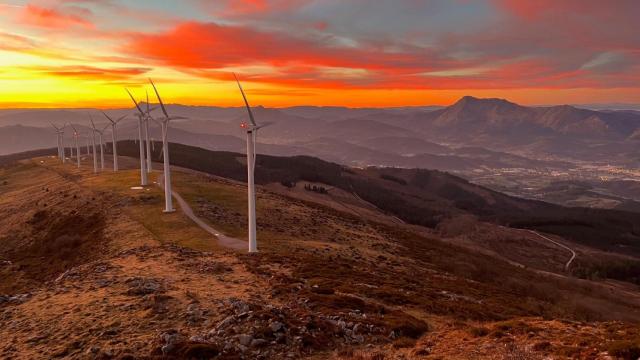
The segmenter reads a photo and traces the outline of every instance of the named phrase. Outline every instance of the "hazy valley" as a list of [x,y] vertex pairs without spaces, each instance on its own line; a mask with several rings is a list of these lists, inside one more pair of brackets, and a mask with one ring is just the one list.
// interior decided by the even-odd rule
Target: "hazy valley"
[[[454,173],[474,182],[508,194],[566,205],[623,209],[638,211],[640,198],[637,182],[640,178],[640,113],[630,110],[591,110],[564,105],[551,107],[525,107],[501,99],[480,99],[465,97],[449,107],[414,107],[382,109],[327,107],[255,108],[256,116],[271,124],[262,131],[258,140],[258,153],[273,155],[311,155],[325,160],[356,167],[372,166],[437,169]],[[170,105],[171,112],[189,119],[173,122],[169,141],[214,150],[243,152],[245,145],[239,125],[244,119],[243,109]],[[55,146],[55,138],[49,122],[60,124],[69,123],[86,130],[90,114],[97,122],[105,122],[104,116],[95,110],[0,110],[0,154],[5,154]],[[132,117],[122,124],[121,137],[130,139],[137,138],[137,126]],[[131,109],[106,111],[114,117],[132,113]],[[160,129],[152,126],[152,138],[160,139]]]

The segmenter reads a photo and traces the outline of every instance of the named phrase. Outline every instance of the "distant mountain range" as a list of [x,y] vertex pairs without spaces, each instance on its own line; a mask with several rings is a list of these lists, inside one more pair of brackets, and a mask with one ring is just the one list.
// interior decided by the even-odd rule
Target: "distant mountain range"
[[[274,155],[312,155],[353,166],[381,165],[386,166],[433,168],[454,171],[469,171],[479,167],[563,167],[565,161],[601,161],[632,165],[640,159],[640,113],[632,111],[596,111],[565,105],[545,107],[526,107],[501,99],[482,99],[466,96],[449,107],[411,107],[387,109],[301,106],[286,108],[253,108],[259,123],[271,123],[259,132],[258,152]],[[94,109],[14,109],[0,111],[0,155],[55,145],[55,136],[50,124],[72,123],[88,134],[89,115],[101,123],[106,123],[102,114]],[[239,124],[246,120],[245,109],[238,107],[219,107],[168,105],[168,112],[189,118],[171,123],[170,141],[217,150],[244,151],[244,137]],[[120,139],[135,138],[137,134],[137,123],[131,117],[121,124]],[[115,117],[133,113],[133,109],[115,109],[106,111]],[[152,137],[159,138],[158,130],[152,125]]]

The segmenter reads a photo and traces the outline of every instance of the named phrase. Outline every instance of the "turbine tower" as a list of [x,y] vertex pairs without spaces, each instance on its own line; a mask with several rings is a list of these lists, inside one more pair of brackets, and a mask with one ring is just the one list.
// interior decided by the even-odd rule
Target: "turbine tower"
[[114,172],[118,171],[118,165],[117,144],[117,124],[127,116],[128,115],[125,115],[121,117],[116,120],[114,120],[110,117],[104,112],[102,112],[105,117],[110,121],[112,129],[112,141],[113,163],[113,170]]
[[52,123],[51,122],[52,127],[54,127],[57,137],[58,157],[62,163],[65,163],[65,159],[64,140],[64,131],[65,125],[61,126],[63,127],[58,127]]
[[90,118],[91,124],[93,128],[92,134],[91,139],[92,137],[92,154],[94,170],[94,173],[98,174],[98,163],[96,153],[96,134],[95,127],[92,120],[91,116],[89,114]]
[[[98,130],[95,126],[95,125],[91,116],[90,115],[91,120],[91,124],[95,135],[95,133],[97,133],[99,137],[100,161],[100,171],[104,171],[105,167],[104,156],[104,138],[103,136],[105,131],[109,125],[107,124],[102,130]],[[95,151],[95,146],[94,148],[94,153]]]
[[73,128],[74,132],[73,137],[74,135],[74,140],[76,149],[76,153],[77,167],[80,168],[80,150],[79,139],[78,141],[79,134],[76,128],[72,125],[70,126]]
[[241,127],[246,130],[247,138],[247,154],[248,196],[248,226],[249,248],[249,253],[257,252],[256,223],[256,200],[254,176],[256,156],[255,147],[257,135],[257,131],[268,124],[258,126],[255,121],[252,111],[242,87],[236,75],[234,75],[249,115],[250,124],[242,123]]
[[149,173],[153,172],[152,171],[151,146],[149,136],[149,121],[151,118],[150,113],[152,110],[149,105],[149,101],[148,92],[146,92],[146,106],[145,129],[146,150],[147,162],[147,172]]
[[170,164],[168,142],[168,138],[169,120],[184,119],[184,117],[176,116],[170,117],[162,101],[158,91],[151,79],[149,79],[157,98],[163,113],[164,117],[159,119],[161,126],[162,132],[163,150],[162,154],[163,158],[164,178],[165,202],[165,207],[164,212],[171,212],[175,211],[172,202],[171,183]]
[[138,119],[139,146],[140,164],[141,182],[141,186],[148,186],[148,180],[146,168],[145,151],[143,141],[143,124],[145,120],[145,114],[140,107],[138,103],[131,94],[128,89],[125,89],[131,98],[135,105],[138,111],[137,115]]

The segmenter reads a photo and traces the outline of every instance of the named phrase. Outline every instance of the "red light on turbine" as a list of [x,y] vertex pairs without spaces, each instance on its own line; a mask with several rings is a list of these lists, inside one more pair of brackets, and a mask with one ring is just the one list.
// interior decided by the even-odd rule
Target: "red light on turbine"
[[240,127],[244,129],[249,127],[248,126],[247,123],[244,122],[240,124]]

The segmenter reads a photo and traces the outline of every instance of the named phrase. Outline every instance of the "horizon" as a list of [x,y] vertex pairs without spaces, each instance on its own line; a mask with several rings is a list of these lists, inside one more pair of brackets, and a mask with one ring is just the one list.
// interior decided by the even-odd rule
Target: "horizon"
[[[242,106],[231,72],[239,74],[252,103],[274,108],[297,106],[391,107],[449,105],[466,94],[482,98],[504,98],[516,103],[527,105],[640,103],[640,59],[638,55],[640,26],[633,16],[640,5],[633,1],[618,1],[615,6],[597,1],[568,1],[560,3],[545,1],[485,0],[471,3],[433,0],[425,2],[383,2],[371,4],[305,0],[281,1],[229,0],[214,3],[196,0],[182,2],[50,0],[5,0],[0,3],[0,108],[118,108],[130,103],[123,88],[128,87],[141,100],[149,77],[154,79],[169,103],[204,106]],[[592,24],[606,24],[606,30]]]
[[[464,95],[450,103],[444,104],[423,104],[409,105],[387,106],[363,106],[329,105],[300,104],[279,106],[268,106],[261,104],[254,104],[251,108],[283,109],[299,107],[326,108],[365,109],[390,109],[439,107],[444,108],[454,105],[466,97],[473,98],[479,100],[498,100],[505,101],[519,105],[529,107],[539,107],[570,106],[578,108],[584,108],[596,110],[639,110],[640,103],[624,103],[620,102],[604,103],[586,103],[578,104],[572,103],[526,104],[519,103],[507,98],[485,97],[479,97],[471,95]],[[0,107],[0,111],[5,110],[106,110],[115,110],[134,109],[133,105],[129,105],[123,104],[122,106],[108,107],[94,107],[90,106],[80,107],[41,106],[35,107]],[[216,105],[179,103],[165,102],[165,106],[203,107],[220,108],[244,108],[244,105]],[[146,104],[146,101],[139,101],[139,104]],[[149,104],[159,104],[156,102],[150,101]]]

